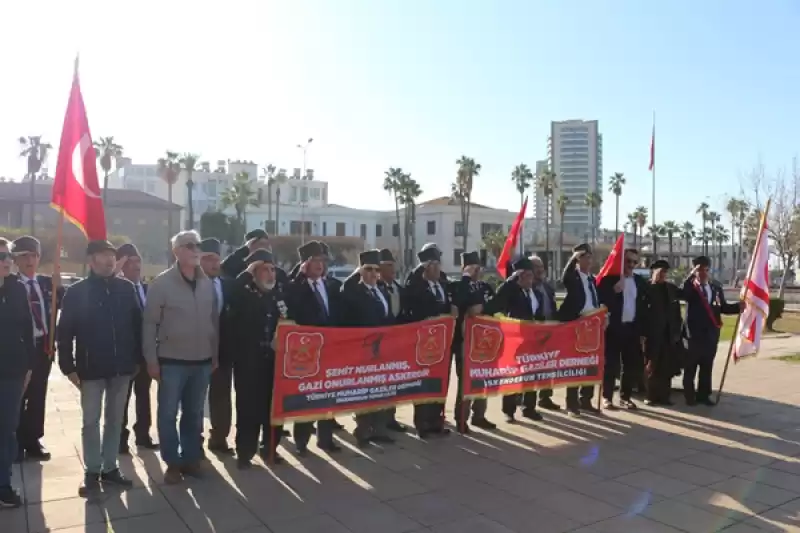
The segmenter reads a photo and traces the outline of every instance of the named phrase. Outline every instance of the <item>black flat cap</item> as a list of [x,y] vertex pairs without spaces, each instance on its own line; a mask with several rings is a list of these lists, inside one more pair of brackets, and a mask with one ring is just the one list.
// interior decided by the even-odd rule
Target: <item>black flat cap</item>
[[318,241],[310,241],[298,248],[298,256],[301,261],[305,261],[315,257],[325,256],[325,252],[322,244]]
[[199,245],[199,248],[202,253],[211,254],[221,255],[221,246],[220,241],[214,238],[208,238],[202,240]]
[[417,255],[420,262],[435,261],[439,261],[441,257],[441,253],[437,248],[432,246],[428,248],[423,248]]
[[396,261],[395,260],[392,253],[389,249],[383,249],[381,250],[380,251],[380,261],[383,263],[393,263]]
[[706,256],[699,256],[695,258],[692,261],[693,266],[709,267],[710,265],[710,261],[708,257]]
[[245,264],[249,265],[255,262],[261,261],[267,263],[273,263],[273,257],[272,253],[266,250],[262,249],[258,249],[250,254],[245,260]]
[[265,230],[258,228],[246,233],[245,237],[245,241],[249,241],[254,239],[258,240],[259,239],[269,239],[268,235]]
[[41,244],[35,237],[29,236],[21,236],[13,241],[11,244],[11,252],[15,254],[32,253],[41,254]]
[[572,250],[573,252],[592,253],[592,251],[591,246],[587,243],[581,243],[583,244],[576,245]]
[[515,261],[512,265],[514,271],[523,270],[533,270],[533,264],[531,260],[527,257],[523,257]]
[[667,261],[663,259],[662,259],[654,261],[650,266],[651,271],[652,270],[661,269],[670,269],[671,267],[668,261]]
[[324,256],[329,257],[330,255],[330,249],[327,243],[323,242],[319,242]]
[[139,252],[135,245],[131,243],[124,243],[116,250],[116,255],[117,261],[125,257],[141,257]]
[[381,254],[380,256],[380,251],[376,249],[377,250],[370,250],[359,253],[359,265],[362,266],[368,265],[372,265],[376,266],[380,264]]
[[87,255],[91,255],[103,252],[108,251],[114,252],[116,254],[117,250],[109,241],[105,240],[95,240],[89,242],[87,246],[86,253]]
[[470,252],[461,253],[461,266],[463,267],[475,265],[480,265],[480,258],[478,252],[474,251]]

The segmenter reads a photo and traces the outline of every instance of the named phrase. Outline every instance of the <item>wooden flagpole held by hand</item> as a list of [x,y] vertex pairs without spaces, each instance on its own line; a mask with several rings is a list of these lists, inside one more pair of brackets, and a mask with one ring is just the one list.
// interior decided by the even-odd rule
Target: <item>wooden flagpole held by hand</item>
[[[768,199],[765,206],[760,223],[754,248],[754,251],[751,255],[751,260],[740,297],[740,301],[745,301],[749,291],[749,282],[752,277],[755,264],[756,253],[759,249],[764,233],[764,229],[771,203],[771,199]],[[742,314],[741,310],[736,319],[726,360],[720,384],[718,389],[715,403],[719,404],[729,366],[739,329]]]

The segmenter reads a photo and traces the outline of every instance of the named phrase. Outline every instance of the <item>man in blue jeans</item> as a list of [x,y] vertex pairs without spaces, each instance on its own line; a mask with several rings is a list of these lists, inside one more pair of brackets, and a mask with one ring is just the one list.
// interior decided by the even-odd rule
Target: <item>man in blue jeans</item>
[[[112,244],[106,241],[90,241],[87,248],[90,270],[87,278],[69,287],[64,298],[57,330],[59,365],[62,372],[80,391],[83,420],[82,441],[85,476],[79,491],[80,496],[87,496],[98,489],[101,483],[127,488],[133,483],[119,472],[117,460],[122,423],[130,380],[142,363],[141,348],[141,331],[142,317],[134,286],[131,282],[115,275],[116,251]],[[101,413],[105,422],[101,439],[100,425]]]
[[11,485],[12,464],[18,452],[16,433],[19,418],[21,401],[34,364],[35,350],[33,335],[34,328],[25,288],[11,272],[12,259],[9,250],[9,241],[0,237],[0,348],[0,408],[0,508],[15,508],[22,505],[22,499],[19,494]]
[[[143,333],[143,349],[148,371],[152,379],[159,382],[158,395],[157,422],[162,458],[167,466],[164,478],[167,484],[179,483],[185,476],[200,477],[202,453],[201,441],[205,400],[211,374],[218,364],[218,343],[219,307],[218,296],[213,284],[200,267],[200,236],[194,231],[183,231],[172,237],[172,248],[177,261],[173,267],[163,272],[150,283],[144,312]],[[178,431],[178,410],[181,414]]]

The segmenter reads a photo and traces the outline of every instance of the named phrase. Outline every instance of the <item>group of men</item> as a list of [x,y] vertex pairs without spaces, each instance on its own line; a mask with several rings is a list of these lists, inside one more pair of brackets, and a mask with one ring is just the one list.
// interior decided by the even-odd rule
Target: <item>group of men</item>
[[[281,319],[312,327],[375,327],[419,321],[449,313],[457,317],[452,347],[457,375],[461,378],[462,325],[466,317],[479,314],[501,315],[527,321],[570,321],[605,304],[609,313],[602,393],[606,410],[618,408],[613,401],[616,379],[620,378],[619,407],[634,409],[633,389],[643,389],[648,404],[670,405],[670,381],[683,370],[686,404],[711,404],[711,370],[719,336],[721,313],[739,313],[739,305],[726,303],[721,287],[708,279],[708,259],[700,256],[682,288],[665,281],[669,263],[655,260],[650,281],[632,274],[639,261],[637,250],[626,250],[623,276],[605,276],[598,284],[591,273],[593,258],[589,244],[576,247],[561,279],[567,294],[559,306],[539,257],[520,257],[510,264],[510,276],[496,289],[480,279],[481,265],[477,252],[461,254],[462,278],[452,282],[441,270],[441,251],[428,243],[418,253],[419,264],[400,283],[390,249],[362,251],[358,269],[343,283],[327,275],[329,251],[324,242],[311,241],[298,248],[298,262],[288,274],[277,266],[264,230],[247,233],[244,245],[222,261],[220,243],[191,231],[180,232],[171,239],[176,262],[147,285],[141,283],[141,257],[133,244],[116,247],[103,240],[87,244],[89,276],[63,291],[57,282],[36,273],[41,252],[39,242],[31,237],[0,241],[0,408],[0,506],[18,507],[22,501],[10,482],[12,460],[47,460],[50,456],[40,441],[44,433],[44,409],[53,348],[57,348],[59,368],[80,391],[83,420],[82,438],[85,474],[79,493],[87,496],[106,483],[128,488],[132,483],[118,470],[117,455],[128,453],[128,402],[135,397],[134,443],[141,448],[159,450],[166,465],[165,481],[171,484],[203,474],[204,402],[208,395],[210,410],[209,452],[236,456],[240,468],[248,468],[256,453],[276,464],[282,461],[276,446],[291,433],[271,424],[275,332]],[[358,446],[393,443],[392,434],[408,430],[396,420],[394,409],[357,415],[353,435]],[[333,435],[344,427],[335,420],[320,420],[315,423],[295,422],[291,435],[297,455],[305,456],[311,436],[316,433],[318,448],[331,454],[340,450]],[[538,409],[559,410],[551,389],[504,396],[501,409],[512,424],[520,407],[522,417],[537,421],[544,419]],[[443,403],[415,405],[413,423],[420,439],[448,436]],[[459,394],[453,417],[460,432],[497,427],[486,418],[486,400],[463,401]],[[593,386],[566,389],[566,410],[570,416],[596,412]],[[151,439],[151,382],[157,381],[156,424],[159,444]],[[236,449],[227,444],[232,422],[232,385],[236,391]],[[59,314],[54,346],[48,341],[53,313]],[[681,319],[681,300],[688,303],[686,320]]]

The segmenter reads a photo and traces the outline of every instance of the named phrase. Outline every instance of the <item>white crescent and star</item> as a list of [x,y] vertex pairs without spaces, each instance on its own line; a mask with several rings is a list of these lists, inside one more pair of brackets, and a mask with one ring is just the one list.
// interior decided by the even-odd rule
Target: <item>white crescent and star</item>
[[[85,181],[84,164],[86,154],[88,150],[93,150],[93,146],[88,134],[84,134],[74,148],[72,156],[72,172],[76,181],[85,192],[87,196],[100,199],[100,191],[91,190],[87,185]],[[91,159],[94,161],[94,157]]]

